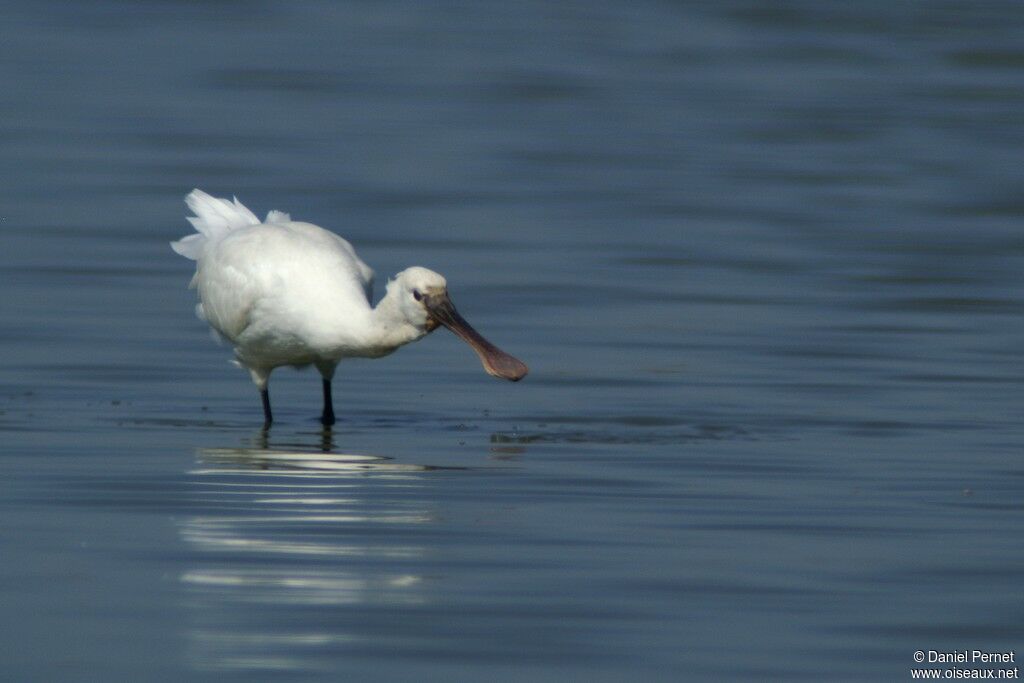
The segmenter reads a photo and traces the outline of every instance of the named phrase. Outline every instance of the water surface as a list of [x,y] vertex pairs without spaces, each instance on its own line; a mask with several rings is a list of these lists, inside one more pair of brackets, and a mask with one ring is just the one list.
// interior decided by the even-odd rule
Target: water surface
[[[784,3],[771,7],[739,1],[709,3],[181,3],[47,2],[9,7],[0,49],[2,278],[7,291],[0,326],[1,625],[11,680],[751,680],[902,680],[917,649],[1011,651],[1022,644],[1022,407],[1024,319],[1021,144],[1024,140],[1024,13],[1016,3]],[[319,377],[285,369],[274,373],[275,428],[261,435],[258,395],[194,317],[189,267],[166,244],[188,232],[182,197],[194,186],[338,230],[384,278],[413,263],[444,272],[459,308],[483,333],[531,365],[531,376],[514,386],[487,378],[469,350],[444,331],[384,359],[342,365],[336,382],[337,428],[319,428]]]

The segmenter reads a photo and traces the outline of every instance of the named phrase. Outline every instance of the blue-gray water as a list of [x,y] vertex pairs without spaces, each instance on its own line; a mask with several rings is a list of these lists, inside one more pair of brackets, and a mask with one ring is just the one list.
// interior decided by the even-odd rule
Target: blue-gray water
[[[1024,646],[1024,409],[1024,162],[1024,7],[1018,2],[346,2],[50,2],[4,3],[0,45],[0,276],[4,289],[0,331],[0,639],[5,680],[908,680],[916,649],[1010,651]],[[321,433],[317,373],[277,370],[271,384],[278,422],[264,440],[257,393],[192,313],[191,266],[166,244],[190,231],[181,197],[195,186],[335,229],[384,277],[416,263],[445,273],[458,307],[484,334],[531,365],[531,376],[515,385],[489,379],[469,350],[443,330],[385,359],[343,364],[335,381],[336,429]]]

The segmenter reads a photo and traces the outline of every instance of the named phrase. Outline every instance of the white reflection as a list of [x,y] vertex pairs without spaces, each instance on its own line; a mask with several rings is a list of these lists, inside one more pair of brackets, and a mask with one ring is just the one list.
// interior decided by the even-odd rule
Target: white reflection
[[204,449],[201,454],[203,463],[214,468],[195,471],[201,474],[213,474],[219,472],[257,471],[261,472],[272,469],[281,474],[292,472],[299,475],[313,472],[333,471],[344,472],[358,472],[373,471],[393,473],[410,472],[420,472],[430,469],[425,466],[419,465],[397,463],[385,457],[368,455],[279,451],[260,449],[243,449]]
[[[245,588],[244,601],[251,603],[300,604],[315,605],[340,605],[364,602],[369,595],[377,596],[389,595],[388,601],[406,604],[417,604],[422,602],[412,589],[421,582],[422,578],[412,575],[399,575],[370,578],[336,572],[308,572],[252,570],[244,571],[227,571],[223,569],[206,569],[186,572],[181,578],[184,583],[199,587],[219,589],[228,588]],[[290,634],[297,637],[304,634]]]
[[181,535],[200,560],[180,576],[193,622],[189,637],[191,658],[198,669],[226,671],[311,671],[343,650],[369,638],[358,632],[359,619],[347,611],[423,604],[425,578],[409,568],[421,566],[425,548],[408,539],[417,537],[417,529],[435,520],[414,492],[425,484],[421,477],[428,467],[397,463],[387,458],[366,455],[257,449],[210,449],[201,451],[196,469],[192,469],[196,506],[201,513],[179,522]]

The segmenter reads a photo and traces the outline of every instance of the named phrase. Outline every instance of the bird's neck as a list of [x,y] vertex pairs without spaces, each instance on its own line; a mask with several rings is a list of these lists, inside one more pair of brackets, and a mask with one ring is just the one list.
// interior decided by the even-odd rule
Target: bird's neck
[[381,355],[389,353],[401,346],[419,339],[425,335],[426,331],[410,323],[402,313],[397,298],[388,294],[381,299],[375,307],[370,311],[368,327],[372,336],[372,345],[381,351]]

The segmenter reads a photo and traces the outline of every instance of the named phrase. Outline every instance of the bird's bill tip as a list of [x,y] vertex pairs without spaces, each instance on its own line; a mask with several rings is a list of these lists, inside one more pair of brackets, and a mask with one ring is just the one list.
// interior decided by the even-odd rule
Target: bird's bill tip
[[529,370],[525,363],[499,349],[493,349],[499,353],[484,353],[477,349],[486,371],[492,376],[515,382],[520,380],[528,374]]

